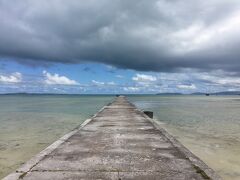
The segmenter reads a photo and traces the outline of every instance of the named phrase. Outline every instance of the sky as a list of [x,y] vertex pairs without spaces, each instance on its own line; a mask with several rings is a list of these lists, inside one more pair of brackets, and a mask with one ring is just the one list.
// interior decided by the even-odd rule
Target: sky
[[172,93],[177,92],[184,93],[203,92],[208,93],[222,91],[240,91],[240,0],[210,0],[206,1],[198,0],[90,0],[40,0],[0,0],[0,93],[9,93],[22,92],[37,93],[102,94],[115,93],[119,94],[130,93]]

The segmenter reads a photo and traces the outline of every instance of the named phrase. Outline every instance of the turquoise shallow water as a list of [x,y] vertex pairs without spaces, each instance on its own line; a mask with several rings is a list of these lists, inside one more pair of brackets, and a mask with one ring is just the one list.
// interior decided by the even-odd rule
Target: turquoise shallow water
[[94,114],[106,104],[113,100],[113,96],[84,96],[42,95],[6,95],[8,96],[0,95],[0,179],[9,173],[13,171],[19,166],[34,155],[65,134],[73,129]]
[[240,179],[240,96],[212,96],[208,97],[204,96],[136,96],[130,96],[130,100],[136,104],[138,108],[153,111],[154,113],[154,118],[161,122],[163,127],[166,129],[179,140],[195,154],[198,156],[211,167],[215,170],[225,179]]
[[[154,111],[154,118],[161,122],[163,127],[165,128],[188,148],[202,159],[225,179],[240,179],[240,97],[236,96],[212,96],[208,97],[202,96],[148,96],[129,96],[129,99],[141,109]],[[102,96],[48,95],[7,95],[9,96],[0,95],[0,178],[6,175],[14,170],[24,162],[56,140],[80,124],[86,119],[93,115],[104,105],[113,100],[114,96]]]

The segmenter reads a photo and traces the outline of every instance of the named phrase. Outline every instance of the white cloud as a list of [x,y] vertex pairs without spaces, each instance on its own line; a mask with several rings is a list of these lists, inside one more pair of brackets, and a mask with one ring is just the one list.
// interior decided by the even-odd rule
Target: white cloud
[[205,72],[195,72],[191,69],[187,69],[183,72],[173,73],[155,73],[150,76],[146,78],[145,74],[137,74],[131,79],[136,83],[133,83],[132,87],[137,87],[142,92],[180,92],[184,93],[199,92],[210,92],[225,91],[229,89],[235,89],[240,90],[240,78],[237,73],[231,72],[231,73],[220,70],[211,71],[207,73]]
[[123,90],[127,92],[136,92],[140,91],[140,88],[136,87],[124,87]]
[[116,75],[117,78],[124,78],[124,76],[120,75]]
[[137,74],[131,79],[138,82],[150,82],[148,81],[152,82],[157,80],[157,78],[155,76],[143,74]]
[[240,78],[237,76],[232,76],[235,74],[228,73],[221,71],[216,71],[212,73],[203,73],[198,75],[199,79],[205,80],[211,82],[209,83],[217,85],[222,86],[227,86],[240,87]]
[[22,82],[22,74],[18,72],[14,72],[16,73],[13,73],[9,75],[0,75],[0,82],[5,83],[18,83]]
[[[219,22],[209,25],[203,22],[204,21],[195,22],[187,27],[178,31],[174,32],[170,37],[173,39],[170,41],[174,42],[175,46],[176,46],[174,50],[179,52],[186,53],[186,52],[204,49],[209,49],[213,47],[217,49],[221,48],[226,46],[223,44],[228,44],[232,42],[233,40],[235,35],[239,32],[240,28],[240,15],[239,11],[231,14],[227,16]],[[235,39],[237,39],[236,36]]]
[[111,85],[113,86],[117,84],[114,82],[109,82],[106,84]]
[[95,85],[101,85],[99,86],[106,84],[104,82],[96,81],[97,80],[92,80],[92,83]]
[[58,74],[52,74],[46,71],[43,71],[43,73],[45,80],[44,78],[44,83],[48,84],[49,85],[78,85],[79,83],[74,80],[72,80],[65,76],[61,76]]
[[240,78],[233,77],[231,78],[220,79],[216,82],[222,85],[233,85],[240,86]]
[[116,68],[114,66],[110,65],[106,65],[106,68],[110,70],[115,70]]
[[189,85],[177,85],[178,88],[182,89],[195,90],[196,88],[197,87],[193,84]]
[[110,86],[114,86],[117,84],[114,82],[104,82],[93,80],[92,79],[92,84],[99,86],[106,86],[106,85]]

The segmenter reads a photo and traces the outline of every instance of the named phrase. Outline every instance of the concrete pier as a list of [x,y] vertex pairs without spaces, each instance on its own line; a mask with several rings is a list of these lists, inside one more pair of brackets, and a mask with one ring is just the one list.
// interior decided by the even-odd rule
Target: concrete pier
[[154,179],[170,179],[174,180],[183,179],[220,179],[216,173],[203,162],[189,151],[157,124],[157,122],[149,118],[128,101],[125,97],[119,95],[112,103],[105,107],[90,119],[86,120],[83,124],[48,147],[33,158],[13,173],[6,177],[5,180],[26,179],[38,180],[53,179],[114,179],[118,180],[131,179],[136,179],[138,180],[145,179],[149,180]]

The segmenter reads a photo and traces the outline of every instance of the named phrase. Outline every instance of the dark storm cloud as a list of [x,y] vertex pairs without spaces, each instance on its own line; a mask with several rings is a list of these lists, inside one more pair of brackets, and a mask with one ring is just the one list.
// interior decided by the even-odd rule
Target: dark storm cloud
[[5,57],[14,59],[21,63],[30,63],[37,64],[57,62],[67,63],[99,62],[122,68],[129,68],[138,70],[153,71],[171,71],[182,68],[193,68],[206,70],[211,69],[222,69],[225,71],[239,71],[240,67],[239,57],[240,53],[239,49],[240,45],[240,12],[240,4],[239,0],[210,0],[206,1],[198,0],[123,0],[67,0],[26,0],[22,1],[14,0],[0,0],[0,56],[4,59]]

